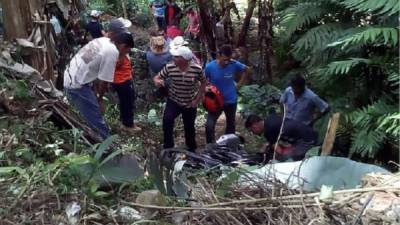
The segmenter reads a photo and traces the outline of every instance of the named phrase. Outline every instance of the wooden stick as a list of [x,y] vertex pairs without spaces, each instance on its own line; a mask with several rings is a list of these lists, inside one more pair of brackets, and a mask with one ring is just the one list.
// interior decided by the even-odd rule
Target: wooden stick
[[321,155],[322,156],[330,155],[332,150],[336,135],[336,131],[338,126],[340,115],[340,113],[335,113],[329,120],[329,121],[323,144],[322,146]]
[[[135,207],[152,209],[165,210],[187,211],[193,211],[197,210],[202,211],[248,211],[269,210],[274,210],[282,208],[301,208],[304,206],[302,205],[282,205],[274,207],[275,206],[261,207],[182,207],[166,206],[150,205],[128,202],[121,200],[122,203],[128,205]],[[317,206],[317,204],[313,203],[311,204],[307,204],[306,206],[310,207]]]
[[[213,204],[206,205],[203,207],[208,207],[225,206],[235,204],[242,204],[257,203],[270,201],[277,200],[281,200],[295,198],[308,197],[312,197],[319,196],[321,192],[314,192],[316,193],[305,194],[301,194],[285,196],[269,198],[251,199],[241,200],[229,202],[225,202]],[[400,192],[400,188],[399,187],[389,186],[384,186],[382,187],[375,187],[365,188],[351,189],[335,191],[333,193],[336,195],[340,194],[357,193],[367,192],[374,191],[381,191],[394,190]]]

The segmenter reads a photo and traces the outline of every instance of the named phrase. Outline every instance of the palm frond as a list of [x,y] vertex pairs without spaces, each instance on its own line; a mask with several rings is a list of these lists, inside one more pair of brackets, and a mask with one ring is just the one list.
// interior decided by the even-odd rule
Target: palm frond
[[282,13],[283,15],[278,22],[279,26],[285,28],[284,36],[290,37],[294,32],[303,27],[313,22],[315,22],[329,12],[329,8],[319,3],[312,3],[308,2],[306,3],[301,3],[289,8]]
[[320,49],[325,49],[326,45],[339,38],[343,30],[345,30],[343,24],[337,23],[329,23],[327,24],[323,24],[313,28],[309,30],[295,43],[293,51],[295,52],[308,51],[314,52]]
[[384,140],[385,136],[381,131],[377,130],[358,130],[360,131],[354,133],[352,136],[352,144],[350,148],[349,157],[352,157],[355,153],[359,154],[363,157],[367,156],[368,154],[368,157],[373,158],[380,149],[382,149],[382,143]]
[[352,124],[354,129],[352,136],[352,145],[350,149],[350,155],[358,153],[365,157],[367,153],[369,157],[373,157],[382,147],[384,143],[383,142],[388,139],[395,139],[398,134],[394,133],[399,131],[400,116],[395,105],[389,99],[381,98],[381,99],[361,109],[355,111],[347,116],[346,115],[346,120]]
[[395,137],[399,138],[400,132],[400,113],[398,112],[394,112],[396,113],[389,114],[385,116],[380,118],[378,121],[379,124],[378,129],[383,129],[385,132],[386,133],[393,135]]
[[348,74],[351,69],[360,64],[370,64],[371,62],[371,60],[363,58],[349,58],[351,59],[340,61],[336,61],[332,62],[326,66],[326,68],[324,71],[325,74],[333,75],[342,74]]
[[356,12],[367,13],[372,13],[378,15],[383,15],[392,16],[390,15],[398,14],[400,10],[400,1],[396,0],[345,0],[341,2],[345,7],[356,11]]
[[399,31],[397,28],[389,27],[365,27],[357,29],[360,31],[352,33],[338,41],[332,43],[327,46],[334,47],[339,46],[343,49],[351,45],[356,44],[356,45],[361,44],[368,45],[366,44],[377,45],[387,45],[389,44],[393,46],[397,46],[399,41]]

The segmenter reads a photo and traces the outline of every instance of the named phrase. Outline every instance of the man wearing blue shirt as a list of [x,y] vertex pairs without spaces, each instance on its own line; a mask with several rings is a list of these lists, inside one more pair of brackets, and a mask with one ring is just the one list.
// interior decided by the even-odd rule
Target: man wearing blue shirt
[[[229,45],[223,45],[218,52],[217,59],[208,63],[205,68],[205,74],[208,80],[211,84],[216,86],[223,96],[224,100],[224,104],[223,108],[220,112],[212,113],[208,113],[206,125],[206,139],[207,143],[213,143],[215,140],[215,125],[217,120],[223,111],[226,117],[226,127],[225,134],[235,133],[235,119],[237,104],[237,92],[246,80],[248,75],[248,67],[245,65],[237,61],[232,59],[232,47]],[[238,75],[240,79],[236,85],[235,79]]]
[[[305,79],[302,76],[298,75],[291,80],[290,86],[285,90],[280,99],[280,103],[285,106],[286,114],[286,118],[298,121],[310,126],[314,125],[314,122],[324,115],[330,111],[329,105],[317,95],[312,91],[306,87]],[[316,116],[313,114],[318,110]]]
[[152,12],[159,30],[163,30],[166,28],[165,13],[165,7],[166,9],[165,1],[163,0],[151,0],[149,6]]

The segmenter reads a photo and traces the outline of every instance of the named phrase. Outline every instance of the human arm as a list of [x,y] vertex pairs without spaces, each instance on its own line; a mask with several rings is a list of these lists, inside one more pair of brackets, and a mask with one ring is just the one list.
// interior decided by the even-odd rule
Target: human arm
[[248,80],[250,73],[250,68],[246,66],[243,72],[240,73],[240,80],[238,82],[236,86],[237,90],[241,90],[240,89]]
[[286,105],[285,105],[287,101],[288,89],[286,89],[281,95],[279,100],[281,112],[283,116],[284,112],[288,109],[285,109]]
[[243,64],[236,60],[231,60],[231,63],[234,63],[235,68],[236,66],[235,72],[236,70],[236,76],[238,75],[240,78],[236,85],[237,90],[239,90],[244,83],[247,82],[250,71],[249,67],[248,67],[244,64]]
[[154,76],[153,81],[156,87],[164,87],[165,85],[164,81],[161,77],[160,74],[156,74],[158,75]]
[[318,96],[316,94],[312,99],[312,101],[314,105],[318,110],[313,114],[313,118],[310,124],[311,125],[312,125],[318,120],[322,117],[330,112],[330,106],[323,100]]
[[168,76],[168,68],[169,67],[165,66],[164,67],[153,79],[153,81],[156,87],[165,87],[165,80]]
[[206,64],[204,71],[204,72],[206,79],[206,83],[205,92],[207,92],[211,90],[211,72],[210,65],[208,64]]
[[101,30],[101,33],[103,37],[107,37],[107,31],[106,33],[102,26],[100,23]]
[[206,87],[208,82],[203,72],[201,72],[201,74],[198,79],[201,84],[198,91],[196,96],[192,102],[191,105],[191,107],[195,108],[203,98],[204,96],[205,90],[206,92]]

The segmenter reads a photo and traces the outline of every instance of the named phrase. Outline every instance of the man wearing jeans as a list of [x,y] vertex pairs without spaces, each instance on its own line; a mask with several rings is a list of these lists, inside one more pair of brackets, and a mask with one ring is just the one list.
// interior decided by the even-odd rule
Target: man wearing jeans
[[[71,60],[64,73],[64,85],[69,101],[74,105],[91,128],[97,132],[105,140],[109,135],[109,130],[101,114],[98,99],[101,99],[107,88],[108,83],[114,82],[114,72],[119,54],[117,47],[121,48],[125,47],[129,48],[130,43],[125,43],[125,39],[120,36],[126,31],[122,22],[118,20],[112,20],[110,23],[108,37],[103,37],[92,40],[79,51]],[[97,96],[93,89],[93,82],[99,79],[99,84],[97,90]]]
[[183,124],[184,122],[185,139],[186,145],[189,151],[194,151],[197,147],[195,137],[195,122],[197,110],[197,106],[203,97],[204,91],[206,84],[206,80],[201,66],[193,62],[193,55],[191,51],[188,47],[182,46],[170,50],[173,57],[173,62],[168,64],[155,76],[153,80],[156,86],[159,87],[163,86],[168,88],[169,93],[163,118],[164,144],[163,148],[170,148],[174,147],[173,129],[175,118],[182,114]]
[[[223,45],[218,52],[217,59],[207,64],[205,70],[205,74],[209,82],[217,87],[223,96],[224,102],[223,110],[215,113],[208,112],[206,127],[206,139],[207,143],[213,143],[215,140],[215,125],[217,120],[223,111],[226,117],[226,127],[225,134],[235,133],[235,119],[237,104],[237,92],[248,77],[248,68],[244,64],[232,59],[232,47],[229,45]],[[240,77],[239,83],[235,84],[235,79],[239,75]]]

